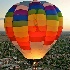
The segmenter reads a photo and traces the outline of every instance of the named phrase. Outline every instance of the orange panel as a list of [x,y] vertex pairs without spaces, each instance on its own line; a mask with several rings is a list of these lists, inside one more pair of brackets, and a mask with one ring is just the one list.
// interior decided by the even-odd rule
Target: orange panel
[[12,22],[5,22],[4,27],[12,27]]
[[47,26],[55,26],[55,27],[59,26],[59,21],[55,20],[47,20]]
[[38,26],[40,32],[41,31],[46,31],[47,27],[48,26]]
[[28,31],[35,32],[36,31],[36,27],[34,26],[28,26]]
[[21,37],[23,38],[16,37],[16,40],[19,42],[28,42],[29,41],[29,37],[28,36],[26,37]]
[[28,26],[35,26],[34,21],[35,20],[30,20],[32,21],[28,21]]
[[47,31],[46,34],[46,36],[56,36],[57,35],[57,31],[55,32],[51,31]]
[[14,35],[17,37],[21,37],[19,38],[26,37],[28,36],[28,32],[22,32],[24,31],[20,32],[14,32]]
[[55,32],[58,31],[58,26],[47,26],[47,31],[51,31]]
[[22,32],[20,33],[24,32],[28,32],[28,26],[23,26],[21,27],[13,27],[13,31],[16,32]]

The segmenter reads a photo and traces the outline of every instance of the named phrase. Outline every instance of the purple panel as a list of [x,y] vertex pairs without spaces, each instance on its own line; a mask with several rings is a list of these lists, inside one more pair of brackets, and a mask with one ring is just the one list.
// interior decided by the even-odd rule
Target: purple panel
[[29,4],[30,6],[36,4],[42,4],[39,2],[33,2]]
[[55,10],[55,8],[54,7],[49,5],[50,6],[46,6],[45,9],[46,10]]
[[16,10],[14,13],[14,15],[18,15],[16,14],[23,15],[28,15],[28,11],[24,10],[19,9],[21,10]]
[[57,6],[53,5],[54,8],[57,8],[55,7]]
[[13,5],[12,8],[16,8],[17,6],[18,5]]

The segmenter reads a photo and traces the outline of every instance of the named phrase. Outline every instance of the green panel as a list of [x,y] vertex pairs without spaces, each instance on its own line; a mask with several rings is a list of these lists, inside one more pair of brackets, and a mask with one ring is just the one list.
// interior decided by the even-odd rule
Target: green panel
[[47,15],[46,18],[47,16],[47,20],[57,20],[58,22],[58,15]]
[[7,13],[5,17],[13,17],[13,12],[7,12]]
[[46,15],[45,11],[42,9],[32,9],[28,11],[28,15],[35,14],[45,14]]
[[36,9],[36,14],[38,14],[38,10],[40,9]]
[[61,17],[62,17],[62,13],[60,12],[58,12],[58,16]]
[[28,26],[28,21],[13,21],[13,27],[19,27],[24,26]]
[[28,11],[28,15],[35,14],[36,12],[36,10],[34,9],[32,9]]
[[38,14],[42,14],[46,15],[45,11],[46,10],[40,9],[38,10]]

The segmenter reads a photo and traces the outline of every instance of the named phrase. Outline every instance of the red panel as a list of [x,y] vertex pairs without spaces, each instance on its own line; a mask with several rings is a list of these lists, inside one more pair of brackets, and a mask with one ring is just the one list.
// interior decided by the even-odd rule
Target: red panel
[[30,46],[30,42],[18,42],[18,46],[19,45],[21,49],[26,50],[30,50],[31,49]]
[[28,32],[30,37],[42,37],[46,35],[46,32],[44,31],[41,32],[41,31],[37,32]]
[[61,26],[59,26],[58,29],[58,31],[62,31],[63,27]]
[[19,40],[18,44],[21,46],[30,46],[30,43],[28,42],[20,42]]
[[11,27],[6,27],[5,30],[6,28],[6,32],[9,37],[13,37],[14,35],[13,28]]
[[62,31],[58,31],[55,39],[56,41],[60,36]]
[[28,46],[20,46],[21,49],[26,50],[30,50],[32,49]]
[[62,32],[63,27],[61,26],[59,26],[58,29],[58,31],[55,39],[57,40],[60,36]]
[[51,41],[55,40],[56,36],[46,36],[45,39],[45,41]]
[[55,41],[44,41],[44,45],[50,45]]
[[28,26],[28,31],[35,32],[36,31],[36,27],[34,26]]
[[39,27],[39,31],[46,31],[47,29],[47,25],[45,26],[37,26]]
[[44,41],[44,38],[46,37],[29,37],[29,40],[32,42],[39,42]]
[[16,41],[16,39],[13,35],[13,37],[9,37],[11,41]]

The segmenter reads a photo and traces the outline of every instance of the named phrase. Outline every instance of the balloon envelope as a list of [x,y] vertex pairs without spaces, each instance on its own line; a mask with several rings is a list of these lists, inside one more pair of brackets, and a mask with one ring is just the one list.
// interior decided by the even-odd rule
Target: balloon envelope
[[43,58],[43,57],[49,50],[50,48],[51,50],[52,45],[55,44],[55,43],[59,37],[62,31],[63,27],[63,17],[61,11],[54,5],[45,1],[34,1],[36,2],[32,1],[33,2],[29,1],[23,1],[25,2],[21,2],[12,6],[8,11],[6,14],[4,22],[6,23],[4,24],[5,30],[10,40],[22,54],[23,54],[25,58],[30,59],[39,59]]

